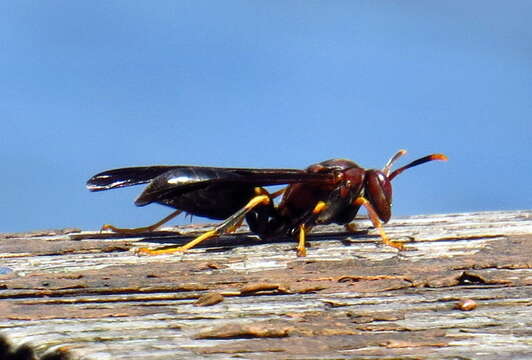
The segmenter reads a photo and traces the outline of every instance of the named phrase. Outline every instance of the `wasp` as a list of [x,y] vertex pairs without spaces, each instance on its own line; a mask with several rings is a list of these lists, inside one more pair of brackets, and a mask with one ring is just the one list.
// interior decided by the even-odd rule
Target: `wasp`
[[[363,168],[353,161],[345,159],[333,159],[313,164],[303,170],[295,169],[265,169],[212,167],[179,165],[175,166],[150,166],[121,168],[105,171],[94,176],[87,181],[87,188],[92,192],[143,184],[148,184],[134,203],[139,206],[157,203],[176,209],[173,213],[153,225],[134,229],[120,228],[106,224],[101,228],[121,233],[136,233],[154,230],[182,212],[192,215],[225,221],[182,246],[153,249],[139,249],[140,253],[159,254],[183,252],[210,238],[233,232],[246,220],[250,230],[264,240],[287,236],[297,238],[297,256],[306,256],[305,238],[314,226],[334,223],[344,225],[349,232],[355,229],[353,222],[361,207],[365,208],[370,219],[384,243],[398,249],[403,249],[403,244],[389,240],[382,225],[390,220],[392,204],[392,180],[405,170],[430,161],[448,159],[444,154],[430,154],[392,171],[392,165],[407,152],[401,149],[390,158],[381,170]],[[281,190],[271,193],[265,188],[273,185],[288,185]],[[280,196],[280,200],[276,204],[275,199]]]

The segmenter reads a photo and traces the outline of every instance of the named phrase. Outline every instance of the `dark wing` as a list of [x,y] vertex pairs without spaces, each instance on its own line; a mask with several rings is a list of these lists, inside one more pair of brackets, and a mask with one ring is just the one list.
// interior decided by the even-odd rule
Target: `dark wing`
[[334,175],[329,173],[310,173],[304,170],[286,169],[266,169],[226,168],[187,166],[148,166],[116,169],[105,171],[94,176],[87,181],[87,188],[92,191],[98,191],[149,183],[134,203],[138,206],[143,206],[155,202],[175,208],[197,216],[202,216],[217,219],[224,219],[245,205],[254,195],[254,187],[300,183],[325,183],[335,181]]
[[334,176],[330,174],[307,173],[303,170],[287,169],[261,169],[227,168],[185,166],[171,168],[153,179],[140,196],[136,199],[135,204],[141,206],[154,202],[165,203],[167,199],[176,198],[186,193],[201,190],[214,189],[207,192],[213,196],[215,191],[220,191],[225,188],[241,189],[253,189],[254,187],[289,184],[303,182],[320,183],[334,181]]
[[108,170],[95,175],[88,180],[86,184],[87,188],[91,191],[99,191],[147,183],[158,176],[172,169],[178,168],[176,166],[148,166],[144,167],[131,167]]

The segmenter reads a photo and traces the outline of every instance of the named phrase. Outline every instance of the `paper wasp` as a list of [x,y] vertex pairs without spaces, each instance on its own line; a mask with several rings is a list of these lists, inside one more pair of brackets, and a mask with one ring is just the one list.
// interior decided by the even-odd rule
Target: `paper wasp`
[[[135,201],[136,206],[144,206],[151,203],[158,203],[177,209],[174,213],[151,226],[133,229],[123,229],[104,224],[103,229],[129,233],[154,230],[182,212],[197,216],[224,220],[221,224],[179,247],[155,249],[140,249],[141,253],[158,254],[185,251],[210,238],[233,232],[246,220],[250,230],[264,240],[288,235],[298,238],[297,255],[306,256],[305,236],[315,225],[337,223],[352,229],[351,225],[361,206],[365,207],[371,221],[385,244],[402,249],[402,244],[389,240],[381,225],[391,218],[392,194],[392,180],[406,169],[434,160],[448,160],[444,154],[427,155],[393,171],[390,167],[407,151],[401,150],[390,158],[382,170],[362,168],[353,161],[344,159],[333,159],[314,164],[303,170],[205,167],[197,166],[151,166],[122,168],[105,171],[94,176],[87,183],[88,190],[99,191],[147,183],[147,187]],[[271,194],[264,188],[272,185],[289,185],[283,189]],[[283,195],[278,204],[274,204],[274,198]]]

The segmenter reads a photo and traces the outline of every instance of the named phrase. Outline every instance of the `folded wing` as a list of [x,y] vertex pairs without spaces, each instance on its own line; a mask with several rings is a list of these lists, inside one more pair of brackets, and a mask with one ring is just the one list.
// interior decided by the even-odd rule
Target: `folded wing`
[[91,191],[99,191],[147,183],[158,176],[172,169],[176,168],[176,166],[148,166],[144,167],[131,167],[108,170],[95,175],[88,180],[86,184],[87,188]]
[[300,182],[319,183],[334,181],[334,176],[330,174],[310,173],[303,170],[289,169],[264,169],[226,168],[187,166],[150,166],[146,167],[133,167],[109,170],[98,174],[89,179],[87,183],[87,188],[92,191],[99,191],[148,183],[145,189],[135,201],[136,206],[142,206],[152,203],[158,203],[182,210],[194,215],[212,218],[225,218],[243,206],[255,195],[254,188],[275,185],[291,184]]

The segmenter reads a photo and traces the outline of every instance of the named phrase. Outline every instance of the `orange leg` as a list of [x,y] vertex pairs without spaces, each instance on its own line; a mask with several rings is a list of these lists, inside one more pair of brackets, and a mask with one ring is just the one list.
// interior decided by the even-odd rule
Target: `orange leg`
[[284,188],[279,190],[275,192],[270,194],[270,198],[273,199],[274,199],[281,195],[285,192],[286,188],[286,187]]
[[384,230],[381,222],[376,212],[373,207],[365,197],[359,197],[354,200],[356,205],[364,206],[368,213],[370,219],[377,230],[384,244],[391,246],[400,250],[404,250],[404,245],[400,243],[394,242],[389,239]]
[[347,223],[349,224],[344,224],[344,227],[347,232],[353,233],[357,232],[357,225],[354,223]]
[[172,213],[158,222],[148,226],[135,228],[119,228],[109,224],[105,224],[101,227],[101,231],[106,230],[110,230],[117,233],[124,234],[137,234],[146,232],[150,232],[155,230],[162,225],[174,218],[182,212],[181,210],[177,210]]
[[208,239],[236,231],[243,221],[246,215],[257,206],[263,204],[268,204],[271,200],[269,195],[261,193],[263,191],[255,191],[261,194],[254,197],[242,208],[219,225],[212,230],[206,232],[182,246],[177,247],[173,246],[169,247],[164,247],[155,249],[141,248],[137,250],[137,253],[150,255],[169,254],[180,252],[184,252]]
[[[307,228],[304,224],[300,224],[299,227],[297,254],[298,257],[302,257],[306,256],[306,249],[305,245]],[[327,204],[323,201],[319,201],[314,208],[312,212],[313,218],[318,215],[327,208]]]
[[298,241],[297,252],[296,252],[298,257],[305,257],[307,253],[306,251],[305,240],[306,237],[305,232],[305,225],[300,223],[299,228],[299,239]]

